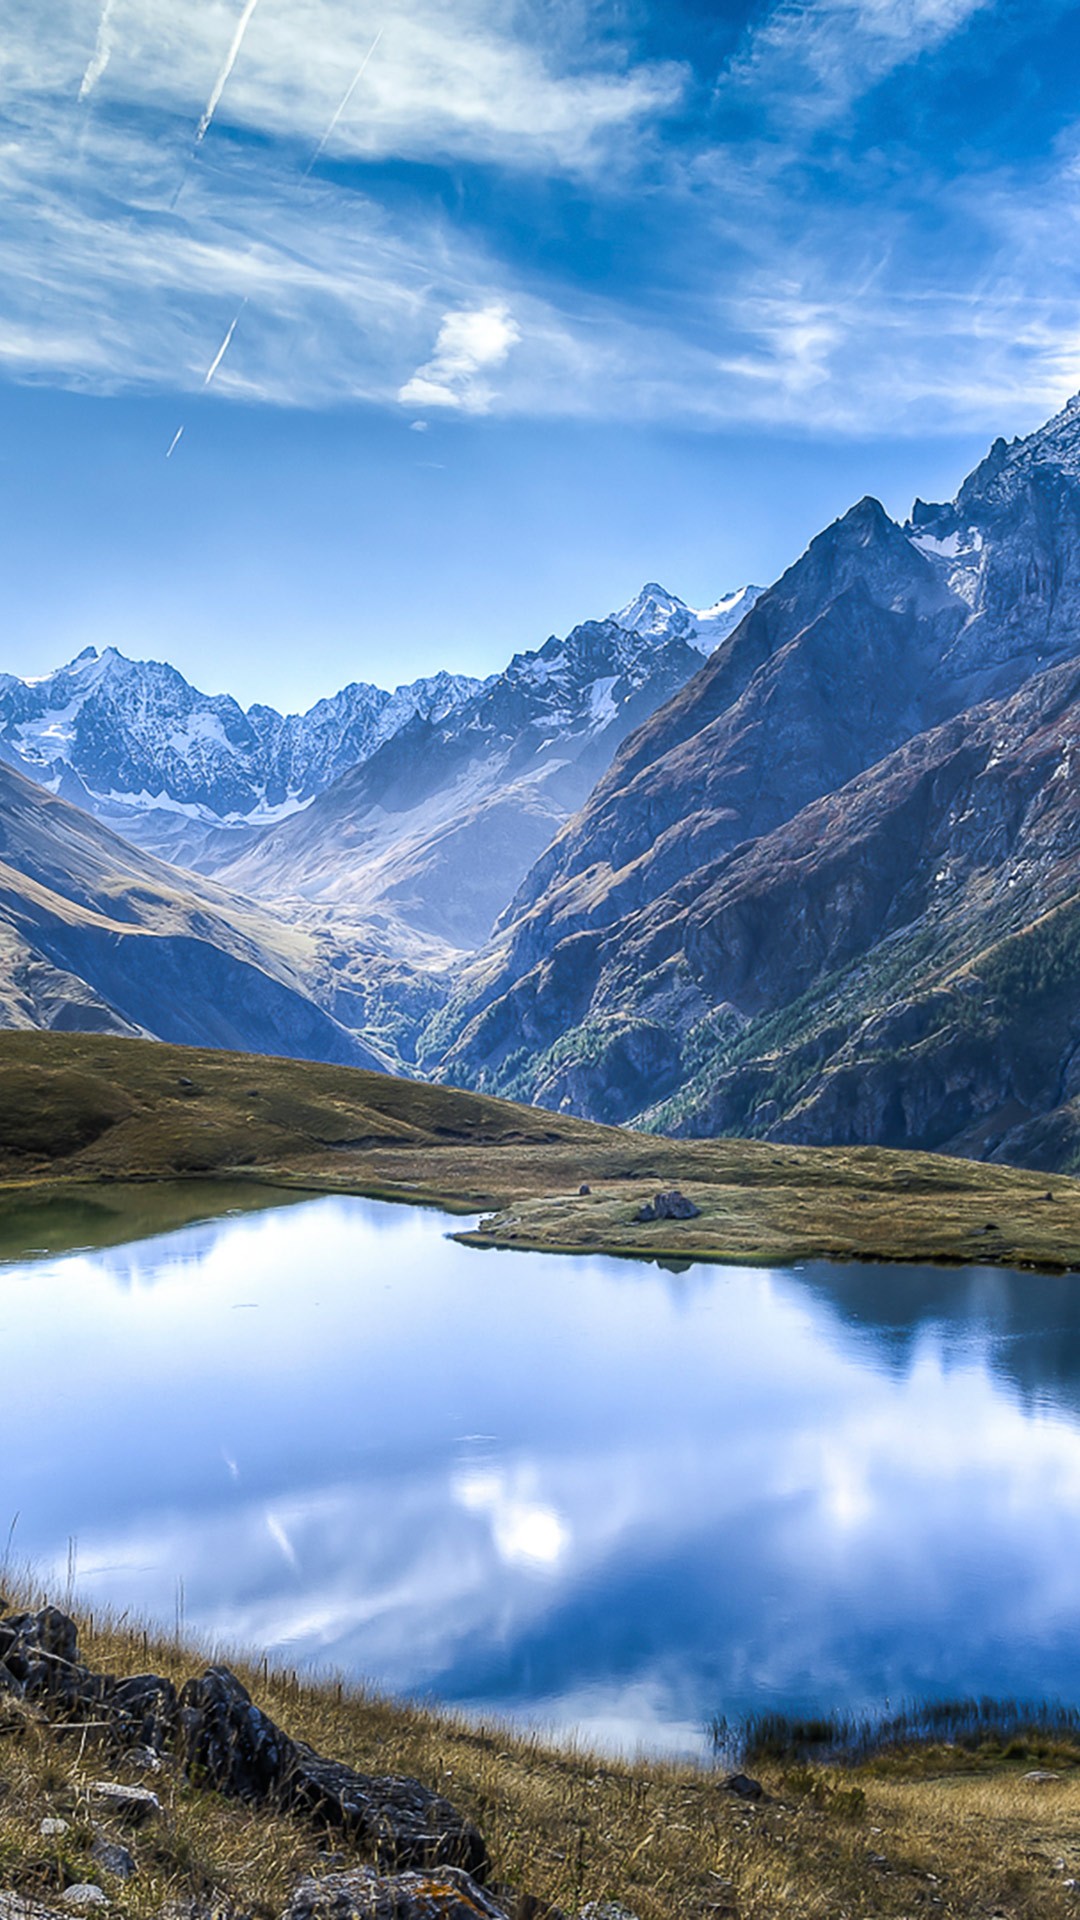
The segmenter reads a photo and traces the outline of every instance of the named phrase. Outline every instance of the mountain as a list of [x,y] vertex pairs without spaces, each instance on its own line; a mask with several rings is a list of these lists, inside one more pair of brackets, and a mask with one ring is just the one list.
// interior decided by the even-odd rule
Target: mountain
[[461,951],[480,945],[530,866],[589,792],[626,735],[702,668],[702,649],[756,592],[747,588],[700,615],[656,586],[649,586],[619,615],[578,625],[566,638],[551,637],[540,650],[515,654],[508,666],[443,716],[419,714],[299,814],[264,832],[254,845],[217,870],[228,884],[260,898],[318,904],[329,912],[390,912],[406,924]]
[[[208,872],[239,855],[263,828],[298,812],[418,718],[437,727],[484,692],[491,682],[443,671],[390,691],[366,682],[353,683],[301,714],[284,715],[262,703],[244,709],[230,695],[205,695],[167,663],[129,660],[112,646],[99,653],[89,646],[66,666],[35,680],[0,673],[0,759],[102,820],[125,837],[171,861]],[[696,652],[707,651],[726,634],[755,589],[745,588],[699,612],[652,583],[615,620],[658,648],[677,638]]]
[[627,606],[610,616],[614,623],[628,631],[661,639],[681,638],[706,656],[730,634],[763,591],[760,587],[749,585],[730,593],[707,609],[693,609],[656,583],[647,583]]
[[298,810],[417,715],[439,720],[482,687],[479,680],[442,673],[390,692],[357,682],[299,715],[284,716],[269,706],[254,705],[245,712],[229,695],[203,695],[168,664],[128,660],[114,648],[86,649],[71,664],[35,681],[0,674],[0,758],[105,821],[128,839],[186,865],[212,864],[216,848],[236,846],[258,828]]
[[1075,800],[1080,736],[1080,398],[1025,442],[998,442],[949,504],[918,503],[903,527],[867,499],[820,535],[718,647],[700,673],[628,738],[584,806],[534,865],[495,934],[422,1039],[419,1058],[441,1077],[597,1117],[696,1133],[743,1132],[790,1141],[872,1141],[1069,1165],[1080,1144],[1072,1103],[1080,1091],[1080,972],[1071,959],[1080,925],[1080,841]]
[[331,958],[316,942],[217,886],[180,873],[119,838],[96,820],[0,764],[0,1027],[135,1034],[178,1042],[383,1068],[388,1055],[364,1042],[329,1010]]

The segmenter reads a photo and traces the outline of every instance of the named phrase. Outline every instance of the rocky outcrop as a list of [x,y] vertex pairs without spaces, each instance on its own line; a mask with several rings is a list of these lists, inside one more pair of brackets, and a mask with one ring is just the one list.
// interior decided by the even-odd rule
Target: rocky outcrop
[[266,1801],[305,1812],[320,1823],[346,1832],[382,1863],[403,1866],[458,1865],[474,1875],[486,1874],[488,1862],[481,1834],[443,1798],[410,1778],[368,1776],[322,1756],[282,1732],[252,1701],[239,1680],[225,1667],[216,1667],[186,1684],[179,1699],[179,1718],[185,1767],[193,1777],[204,1780],[228,1795],[258,1802]]
[[[76,1623],[54,1606],[15,1614],[0,1599],[0,1687],[38,1713],[39,1720],[79,1735],[81,1755],[89,1742],[146,1767],[169,1770],[199,1789],[209,1788],[277,1813],[300,1814],[361,1850],[368,1862],[300,1879],[281,1920],[568,1920],[568,1916],[528,1893],[488,1886],[490,1864],[482,1835],[447,1799],[410,1777],[364,1775],[290,1737],[259,1709],[237,1677],[223,1666],[211,1667],[177,1691],[167,1679],[152,1675],[119,1678],[94,1672],[80,1659]],[[81,1813],[132,1829],[163,1814],[162,1804],[151,1790],[98,1780],[78,1789]],[[112,1902],[102,1887],[88,1881],[66,1887],[53,1905],[0,1886],[0,1920],[63,1920],[64,1913],[107,1909]],[[88,1855],[103,1878],[121,1887],[140,1871],[134,1855],[113,1833],[95,1826]],[[210,1920],[244,1910],[197,1897],[164,1908],[161,1920]],[[591,1904],[578,1920],[635,1920],[610,1903]],[[69,1821],[52,1817],[41,1821],[41,1836],[57,1840],[70,1833]]]
[[492,1897],[464,1872],[448,1868],[435,1873],[406,1873],[386,1878],[368,1868],[350,1872],[329,1874],[299,1883],[286,1912],[285,1920],[509,1920],[513,1910]]
[[656,1221],[671,1221],[688,1220],[700,1217],[700,1210],[694,1202],[677,1190],[657,1193],[653,1201],[645,1203],[633,1216],[637,1223],[650,1223]]
[[[489,1870],[481,1833],[444,1798],[412,1778],[369,1776],[323,1756],[286,1734],[255,1705],[239,1680],[225,1667],[215,1667],[188,1682],[178,1696],[171,1682],[154,1674],[120,1678],[91,1671],[79,1658],[76,1624],[56,1608],[0,1617],[0,1673],[7,1688],[42,1710],[48,1720],[94,1732],[120,1753],[136,1747],[144,1754],[177,1752],[188,1777],[234,1797],[297,1813],[347,1835],[380,1865],[409,1868],[459,1868],[479,1879]],[[123,1800],[129,1818],[142,1816],[156,1800],[153,1794],[97,1782],[90,1795],[109,1799],[115,1817]]]

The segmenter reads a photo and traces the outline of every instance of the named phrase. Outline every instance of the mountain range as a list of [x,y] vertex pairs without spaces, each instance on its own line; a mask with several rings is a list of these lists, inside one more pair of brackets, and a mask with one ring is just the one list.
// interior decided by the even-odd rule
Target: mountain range
[[[147,849],[180,864],[207,871],[235,857],[268,825],[293,815],[417,721],[438,728],[498,684],[503,675],[482,679],[443,671],[390,691],[366,682],[354,682],[300,714],[285,715],[262,703],[243,709],[231,695],[205,695],[167,663],[130,660],[112,646],[99,653],[89,646],[67,665],[34,680],[0,673],[0,758]],[[638,636],[641,677],[653,652],[679,640],[693,665],[735,625],[757,589],[744,589],[700,612],[652,584],[609,621]],[[539,656],[516,656],[507,672],[519,680],[525,664],[564,644],[551,640]],[[583,654],[581,695],[599,677]]]
[[[996,444],[948,503],[918,501],[903,524],[868,497],[823,531],[769,590],[748,588],[698,612],[651,584],[617,614],[582,624],[481,681],[443,673],[392,694],[358,683],[299,717],[197,693],[172,668],[88,653],[45,681],[0,680],[0,756],[52,790],[1,768],[3,976],[0,1021],[101,1026],[338,1059],[355,1057],[582,1116],[670,1132],[928,1148],[1054,1168],[1080,1167],[1080,598],[1080,396],[1034,435]],[[184,873],[155,857],[163,843],[192,869]]]

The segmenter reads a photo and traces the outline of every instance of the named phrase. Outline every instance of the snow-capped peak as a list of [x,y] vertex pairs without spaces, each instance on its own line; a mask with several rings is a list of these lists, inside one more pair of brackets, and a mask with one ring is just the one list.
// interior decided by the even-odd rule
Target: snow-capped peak
[[610,617],[625,630],[661,640],[677,638],[708,655],[734,628],[754,604],[763,589],[749,585],[730,592],[705,609],[693,608],[657,583],[649,582],[628,605]]

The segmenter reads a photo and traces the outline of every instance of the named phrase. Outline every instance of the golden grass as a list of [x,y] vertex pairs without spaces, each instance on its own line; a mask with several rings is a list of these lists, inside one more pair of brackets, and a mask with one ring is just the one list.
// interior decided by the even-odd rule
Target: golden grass
[[[818,1257],[1036,1266],[1062,1270],[1080,1266],[1080,1181],[930,1155],[865,1148],[810,1149],[740,1141],[669,1141],[446,1088],[342,1068],[100,1036],[21,1033],[0,1034],[0,1194],[9,1198],[51,1185],[73,1193],[119,1181],[238,1180],[421,1202],[487,1218],[468,1239],[477,1245],[674,1258],[779,1263]],[[639,1225],[633,1214],[656,1190],[677,1185],[701,1208],[698,1220]]]
[[[333,1683],[305,1683],[284,1670],[237,1660],[237,1669],[257,1700],[288,1732],[365,1771],[410,1773],[443,1792],[482,1826],[497,1880],[575,1914],[587,1900],[617,1899],[643,1920],[780,1920],[864,1920],[920,1914],[1037,1920],[1076,1912],[1077,1894],[1066,1882],[1080,1878],[1080,1767],[1068,1753],[1059,1779],[1042,1785],[1023,1778],[1033,1757],[971,1758],[954,1751],[882,1759],[856,1770],[776,1766],[761,1772],[768,1798],[754,1806],[725,1791],[723,1772],[647,1761],[615,1762],[409,1704],[378,1699]],[[116,1915],[143,1920],[191,1897],[261,1916],[278,1915],[297,1876],[328,1863],[327,1848],[346,1865],[354,1856],[337,1835],[326,1839],[296,1818],[248,1808],[191,1787],[169,1768],[149,1781],[165,1804],[162,1820],[114,1832],[136,1855],[140,1874],[127,1884],[107,1882]],[[0,1886],[50,1899],[69,1883],[103,1878],[90,1853],[93,1832],[85,1785],[100,1776],[149,1782],[94,1749],[90,1738],[25,1721],[0,1698]],[[115,1672],[157,1670],[179,1681],[204,1664],[197,1653],[122,1623],[83,1619],[81,1641],[88,1664]],[[70,1831],[56,1839],[41,1838],[40,1822],[51,1815],[68,1819]]]

